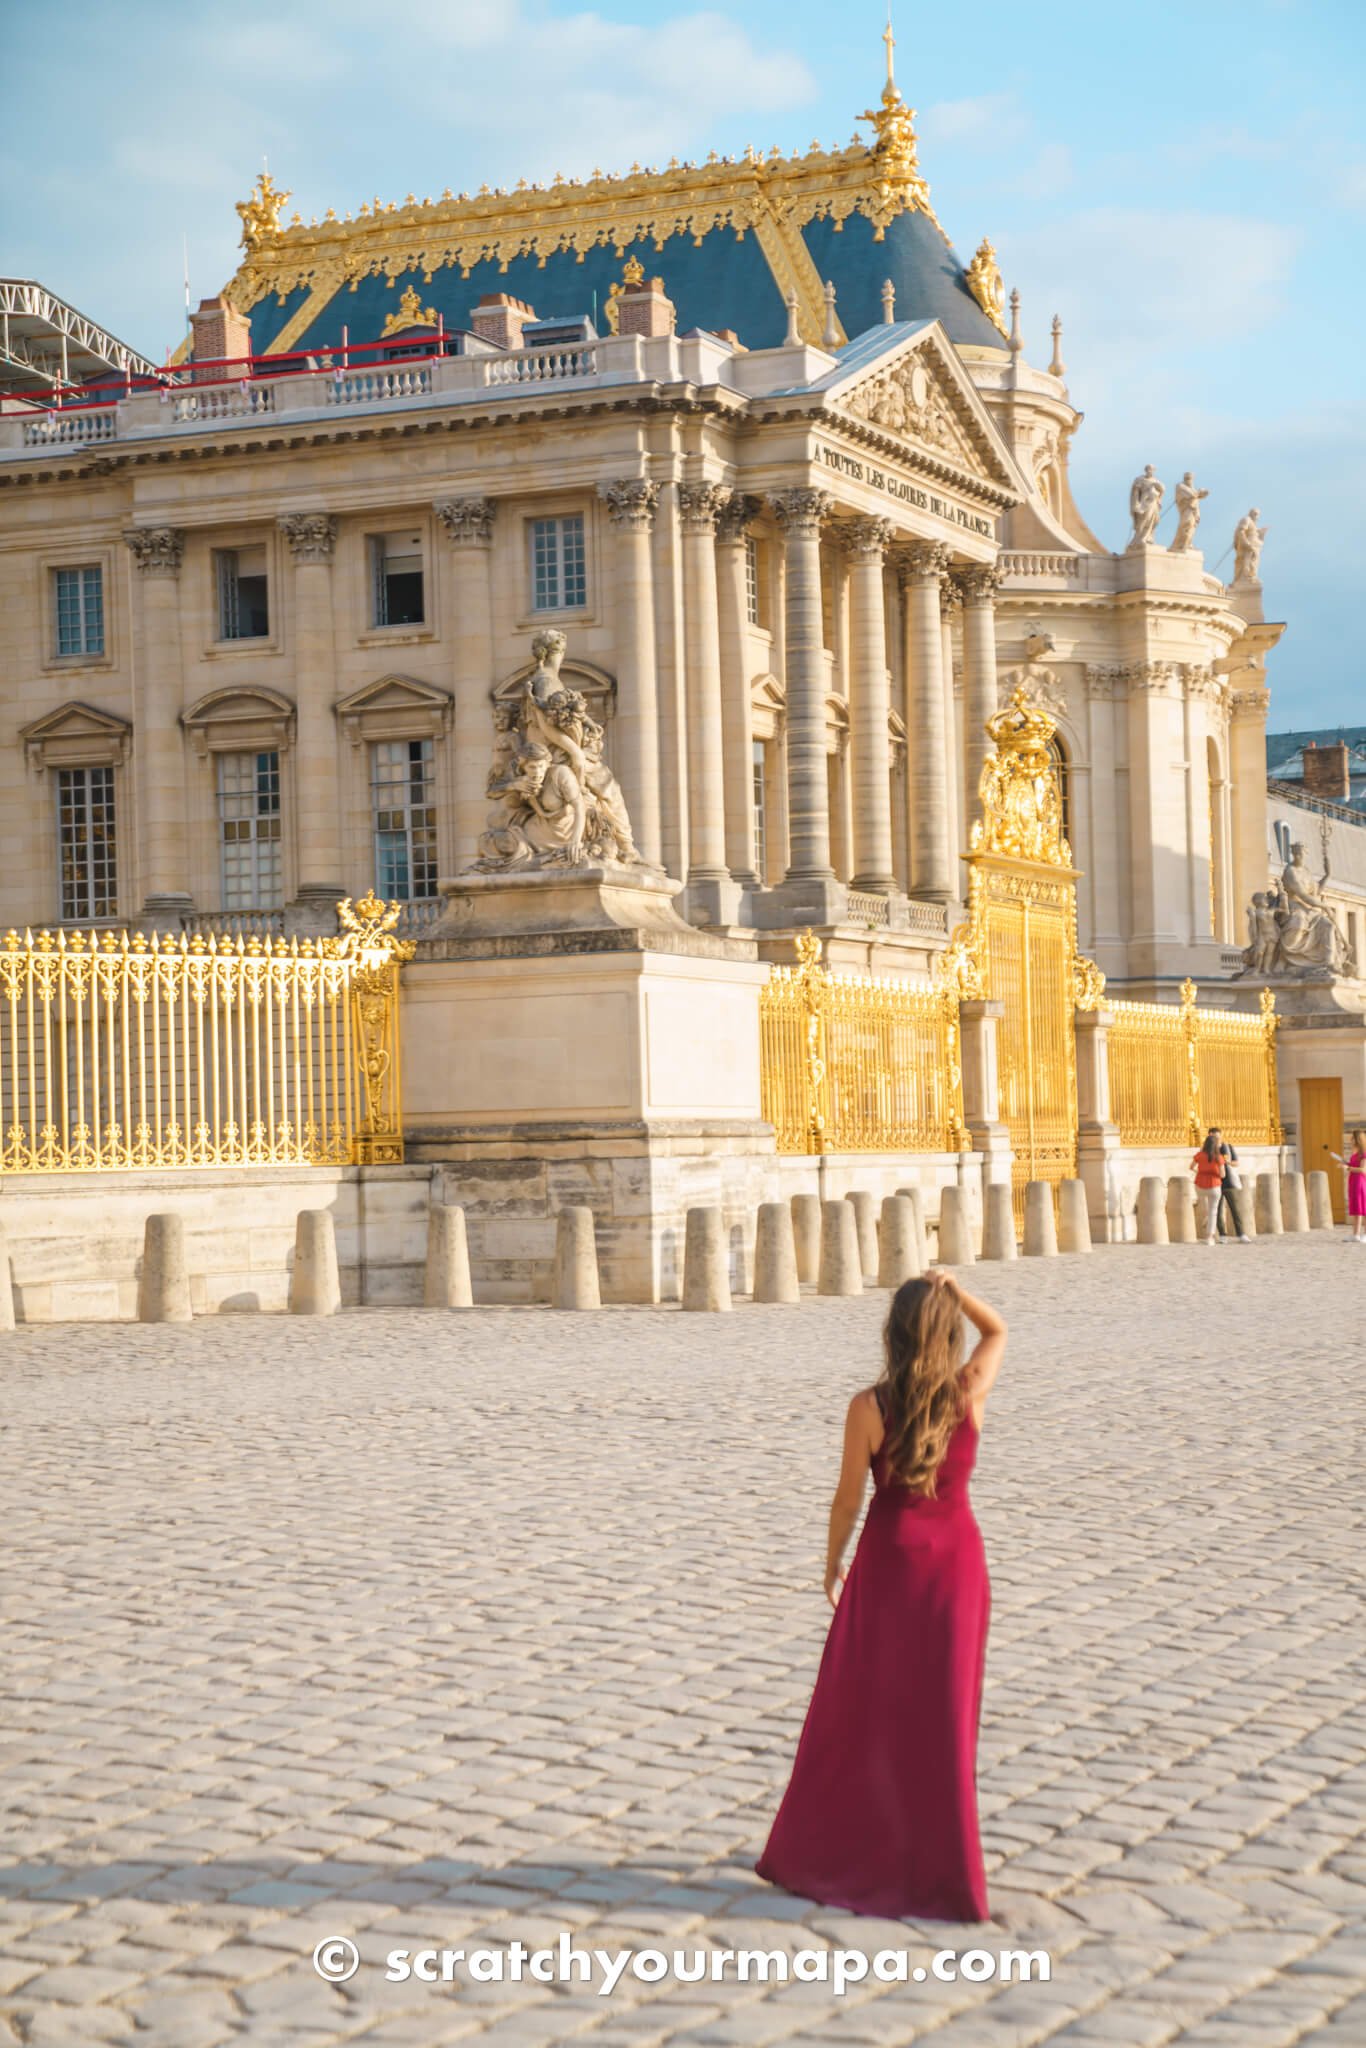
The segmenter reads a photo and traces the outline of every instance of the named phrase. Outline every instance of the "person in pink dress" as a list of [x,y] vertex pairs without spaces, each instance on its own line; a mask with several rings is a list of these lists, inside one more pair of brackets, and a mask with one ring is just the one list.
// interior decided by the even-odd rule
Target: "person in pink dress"
[[[847,1413],[841,1471],[830,1514],[825,1590],[834,1612],[790,1781],[757,1868],[758,1875],[799,1896],[862,1914],[975,1922],[989,1915],[976,1805],[976,1756],[990,1596],[983,1545],[967,1494],[986,1403],[1006,1350],[1005,1320],[940,1270],[904,1284],[893,1297],[884,1334],[885,1365],[877,1384],[854,1396]],[[848,1574],[841,1563],[861,1509],[870,1468],[876,1491]],[[979,1340],[964,1362],[964,1319],[975,1328]]]
[[1350,1242],[1366,1245],[1366,1132],[1356,1128],[1353,1132],[1353,1151],[1349,1158],[1330,1151],[1330,1157],[1347,1168],[1348,1213],[1353,1225]]

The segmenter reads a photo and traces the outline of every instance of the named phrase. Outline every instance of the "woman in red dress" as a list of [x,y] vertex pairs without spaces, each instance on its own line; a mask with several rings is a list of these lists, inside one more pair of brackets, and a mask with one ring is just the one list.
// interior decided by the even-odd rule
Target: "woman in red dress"
[[[877,1385],[854,1396],[847,1413],[841,1474],[831,1509],[825,1590],[835,1610],[788,1788],[757,1869],[760,1876],[800,1896],[868,1915],[980,1921],[989,1913],[976,1812],[975,1765],[990,1594],[982,1540],[967,1496],[985,1405],[1005,1352],[1006,1322],[941,1270],[903,1285],[892,1300],[884,1336],[886,1365]],[[870,1466],[877,1489],[848,1574],[841,1561],[862,1505]],[[976,1328],[979,1340],[964,1364],[964,1318]]]

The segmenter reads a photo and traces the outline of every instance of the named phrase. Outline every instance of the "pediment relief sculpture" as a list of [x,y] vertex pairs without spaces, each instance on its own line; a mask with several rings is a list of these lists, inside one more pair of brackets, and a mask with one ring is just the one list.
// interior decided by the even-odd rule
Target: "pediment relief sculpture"
[[948,391],[919,353],[903,360],[889,372],[857,386],[838,401],[846,412],[876,427],[906,439],[918,441],[977,473],[981,473],[981,461],[956,420]]
[[1017,692],[1025,705],[1037,709],[1042,709],[1056,717],[1064,715],[1067,710],[1066,692],[1060,677],[1052,669],[1032,667],[1012,669],[998,678],[998,704],[1003,708],[1008,706]]

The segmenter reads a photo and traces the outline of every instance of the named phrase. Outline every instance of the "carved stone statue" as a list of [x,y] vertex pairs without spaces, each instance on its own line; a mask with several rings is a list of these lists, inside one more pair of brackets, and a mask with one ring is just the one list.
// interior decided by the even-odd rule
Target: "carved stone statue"
[[1178,514],[1177,530],[1169,551],[1175,553],[1187,552],[1192,548],[1200,517],[1200,502],[1209,495],[1208,489],[1200,489],[1195,486],[1192,472],[1186,472],[1181,482],[1176,486],[1174,496]]
[[1154,465],[1148,464],[1141,476],[1135,479],[1131,487],[1129,506],[1133,530],[1126,551],[1133,551],[1151,544],[1160,516],[1166,488],[1157,477]]
[[1255,892],[1247,914],[1249,945],[1243,954],[1244,971],[1265,974],[1272,972],[1275,964],[1279,935],[1273,892]]
[[485,789],[497,802],[479,842],[474,871],[495,872],[558,866],[577,867],[608,862],[641,866],[621,788],[602,757],[603,729],[589,714],[584,696],[561,683],[560,670],[567,644],[564,634],[545,630],[531,644],[537,666],[524,681],[520,697],[497,711],[494,757]]
[[[1306,864],[1304,844],[1294,841],[1277,890],[1255,893],[1248,915],[1250,946],[1243,952],[1243,973],[1275,974],[1289,979],[1318,980],[1357,975],[1357,962],[1329,908],[1320,883],[1315,881]],[[1323,880],[1329,878],[1326,863]]]
[[1259,510],[1253,507],[1236,525],[1233,542],[1235,557],[1234,581],[1238,583],[1259,581],[1260,559],[1267,529],[1258,525]]

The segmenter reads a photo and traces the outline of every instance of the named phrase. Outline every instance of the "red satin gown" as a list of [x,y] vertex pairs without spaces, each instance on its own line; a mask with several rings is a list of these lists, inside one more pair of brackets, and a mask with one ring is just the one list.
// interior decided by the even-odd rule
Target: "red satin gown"
[[969,1413],[959,1422],[938,1472],[934,1499],[911,1493],[891,1479],[881,1451],[872,1460],[876,1492],[830,1627],[789,1785],[757,1868],[759,1875],[790,1892],[829,1905],[884,1918],[916,1917],[972,1922],[987,1919],[988,1906],[977,1819],[975,1770],[990,1592],[983,1545],[968,1495],[979,1435]]

